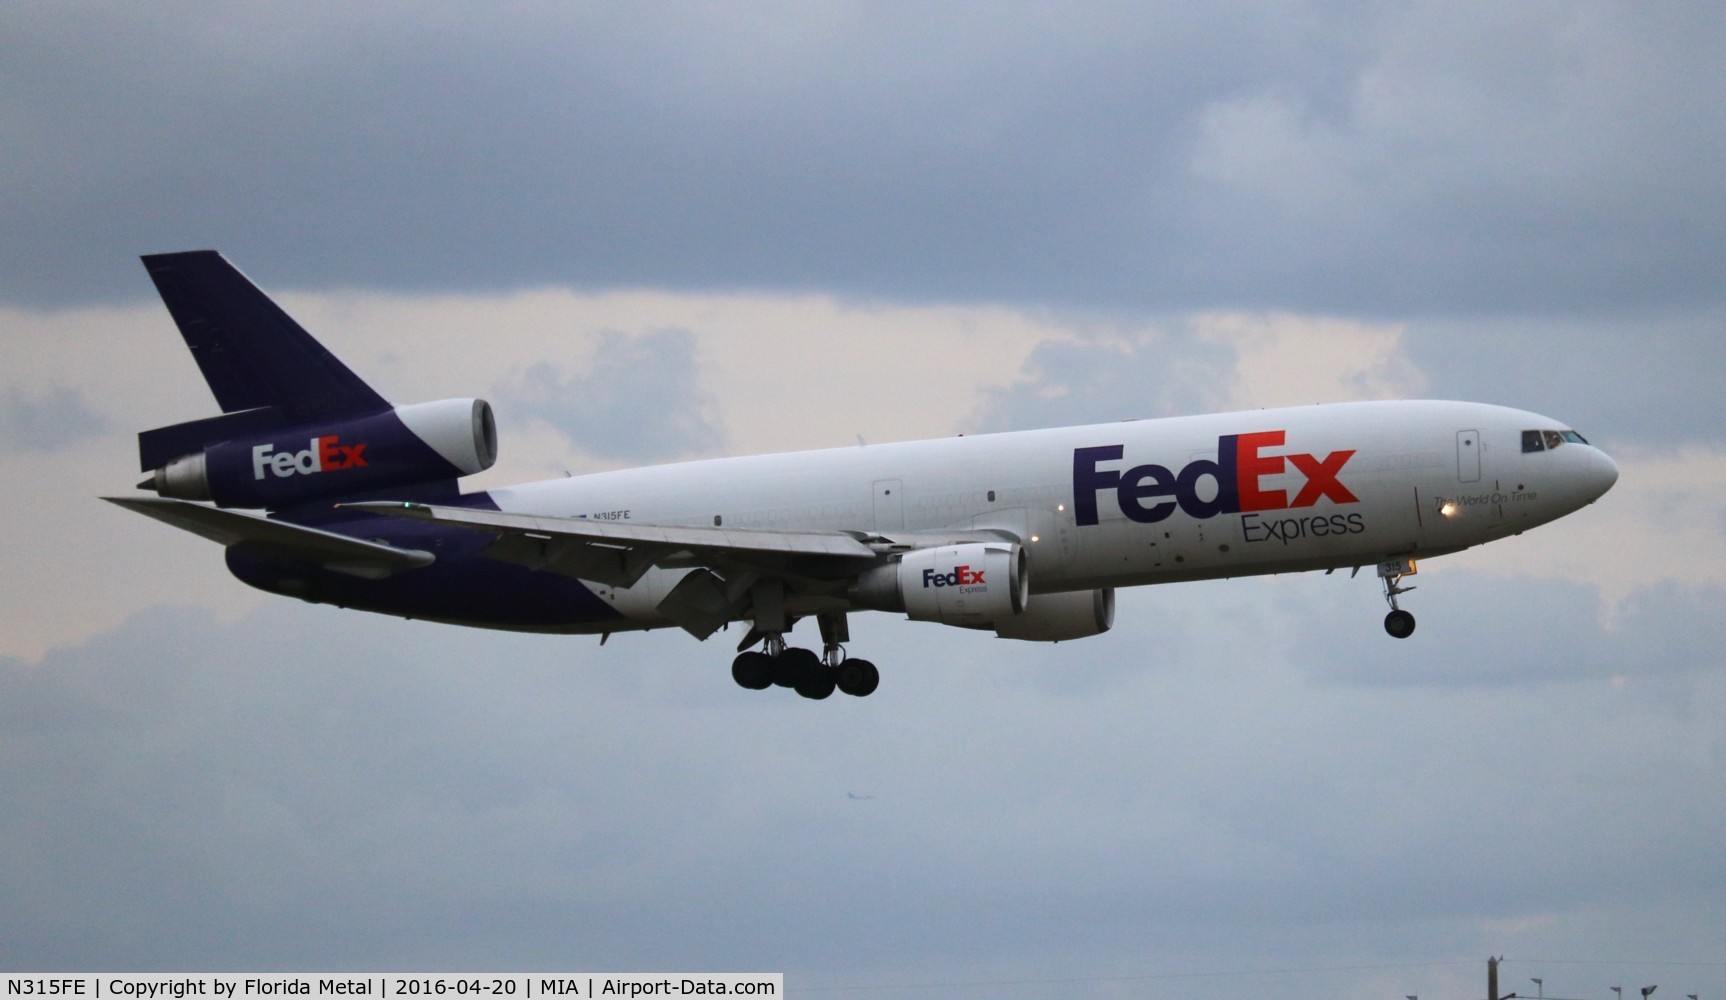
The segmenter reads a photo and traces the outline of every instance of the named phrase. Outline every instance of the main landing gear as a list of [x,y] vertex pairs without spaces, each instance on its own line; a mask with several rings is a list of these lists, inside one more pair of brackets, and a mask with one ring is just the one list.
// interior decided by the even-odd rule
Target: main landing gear
[[732,676],[741,687],[759,690],[775,685],[792,688],[804,697],[817,700],[828,698],[835,690],[860,698],[870,694],[879,686],[879,671],[870,661],[846,657],[842,649],[820,656],[806,648],[784,647],[782,638],[776,644],[770,639],[766,650],[778,644],[779,652],[749,651],[738,654],[732,665]]
[[1385,597],[1391,608],[1384,620],[1384,628],[1389,635],[1398,639],[1408,638],[1415,631],[1416,623],[1414,616],[1409,612],[1399,608],[1397,599],[1398,595],[1415,590],[1413,586],[1402,587],[1399,582],[1407,575],[1413,575],[1417,570],[1413,559],[1404,557],[1386,560],[1379,564],[1378,574],[1383,581],[1385,589]]
[[[847,656],[841,642],[847,636],[843,616],[820,615],[825,650],[819,655],[808,649],[785,646],[783,633],[767,633],[762,639],[762,649],[741,651],[732,664],[732,677],[743,688],[759,690],[775,685],[792,688],[803,697],[818,700],[827,698],[836,690],[857,697],[864,697],[874,692],[879,684],[879,672],[872,662]],[[754,632],[744,640],[746,645],[753,645]]]

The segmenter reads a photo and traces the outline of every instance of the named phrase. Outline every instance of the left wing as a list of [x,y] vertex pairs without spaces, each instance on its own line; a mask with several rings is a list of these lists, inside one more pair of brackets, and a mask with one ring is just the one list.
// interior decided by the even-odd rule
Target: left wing
[[[751,605],[771,621],[782,614],[785,591],[837,592],[884,557],[918,548],[978,540],[1001,541],[1007,533],[991,530],[883,535],[859,531],[823,530],[777,530],[653,524],[629,524],[570,517],[547,517],[409,502],[371,501],[337,505],[344,509],[431,521],[498,536],[485,553],[489,557],[618,588],[630,588],[652,568],[691,569],[657,605],[658,612],[702,640]],[[756,627],[766,627],[758,613]]]
[[1006,534],[995,530],[883,535],[839,530],[776,530],[607,522],[578,518],[527,515],[402,501],[365,501],[336,506],[400,518],[414,518],[498,536],[485,552],[490,558],[623,589],[631,587],[653,567],[690,569],[655,607],[691,636],[704,639],[753,605],[758,630],[784,615],[785,591],[837,592],[885,556],[923,547],[971,541],[1001,541]]
[[500,536],[487,554],[499,559],[621,588],[632,586],[652,567],[708,567],[783,577],[829,578],[854,574],[885,552],[901,547],[862,533],[831,531],[792,531],[672,525],[624,524],[580,518],[546,517],[409,502],[371,501],[338,505],[343,509],[431,521]]

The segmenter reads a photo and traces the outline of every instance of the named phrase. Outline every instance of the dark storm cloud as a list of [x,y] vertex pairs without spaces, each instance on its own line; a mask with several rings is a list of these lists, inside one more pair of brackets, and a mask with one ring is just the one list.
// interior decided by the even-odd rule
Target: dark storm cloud
[[40,391],[30,391],[13,385],[0,390],[0,454],[28,451],[53,451],[64,445],[100,435],[110,428],[108,421],[88,404],[77,389],[53,383]]
[[565,434],[583,451],[598,458],[649,462],[711,455],[722,451],[726,436],[717,400],[699,386],[693,334],[686,330],[660,330],[633,336],[615,330],[600,333],[595,348],[595,363],[590,373],[565,375],[556,364],[540,361],[498,388],[494,394],[510,419],[542,419]]
[[121,273],[135,252],[215,245],[297,286],[485,288],[539,284],[810,288],[898,299],[983,299],[1165,309],[1263,306],[1361,314],[1604,309],[1718,302],[1724,207],[1714,165],[1723,158],[1721,9],[1713,4],[1473,7],[1336,4],[1316,6],[1021,7],[823,4],[770,8],[368,6],[348,11],[194,5],[29,7],[0,17],[7,92],[2,294],[13,301],[62,302],[137,293]]

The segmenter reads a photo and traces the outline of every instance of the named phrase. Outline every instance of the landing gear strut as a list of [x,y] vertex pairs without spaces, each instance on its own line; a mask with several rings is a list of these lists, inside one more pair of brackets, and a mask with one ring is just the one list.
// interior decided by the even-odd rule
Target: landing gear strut
[[879,684],[879,671],[870,661],[847,657],[842,643],[849,638],[844,614],[818,615],[823,639],[823,650],[820,655],[806,648],[786,647],[782,632],[769,631],[761,634],[762,649],[741,651],[732,664],[732,677],[742,687],[758,691],[776,685],[795,689],[801,696],[814,700],[826,699],[836,690],[857,697],[864,697],[875,691]]
[[1402,587],[1399,582],[1407,575],[1413,575],[1417,570],[1412,558],[1400,557],[1382,561],[1378,567],[1378,574],[1383,581],[1385,589],[1385,597],[1391,609],[1384,619],[1384,628],[1390,636],[1400,639],[1408,638],[1415,631],[1416,623],[1414,616],[1409,612],[1399,608],[1397,599],[1398,595],[1415,590],[1413,586]]

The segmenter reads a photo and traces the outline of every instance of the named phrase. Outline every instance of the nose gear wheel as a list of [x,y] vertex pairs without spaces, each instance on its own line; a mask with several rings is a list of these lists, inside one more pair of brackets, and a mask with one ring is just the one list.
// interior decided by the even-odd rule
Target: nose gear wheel
[[1378,573],[1384,585],[1385,597],[1391,609],[1384,619],[1384,629],[1392,638],[1405,639],[1414,633],[1416,625],[1414,616],[1398,606],[1398,596],[1418,589],[1413,586],[1401,586],[1402,578],[1417,572],[1413,558],[1400,557],[1387,560],[1379,564]]

